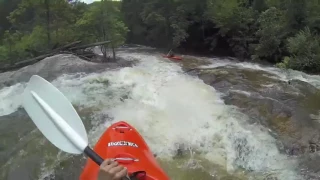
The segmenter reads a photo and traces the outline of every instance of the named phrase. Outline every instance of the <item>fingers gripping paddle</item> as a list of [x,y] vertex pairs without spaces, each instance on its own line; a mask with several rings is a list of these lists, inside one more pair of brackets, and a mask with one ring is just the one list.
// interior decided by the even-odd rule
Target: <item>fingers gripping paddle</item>
[[35,75],[31,77],[31,78],[23,94],[23,106],[30,117],[35,124],[42,133],[50,142],[63,151],[74,154],[79,154],[84,153],[100,166],[103,161],[104,160],[88,146],[88,137],[84,126],[78,114],[66,97],[55,87],[47,81],[39,76]]

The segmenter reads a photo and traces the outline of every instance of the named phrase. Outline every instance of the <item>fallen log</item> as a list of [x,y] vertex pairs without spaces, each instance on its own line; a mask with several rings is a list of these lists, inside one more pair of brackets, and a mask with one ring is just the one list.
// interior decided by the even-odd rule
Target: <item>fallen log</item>
[[103,42],[98,42],[90,44],[79,46],[77,47],[69,48],[69,50],[74,50],[85,49],[85,48],[97,46],[107,44],[111,42],[112,41],[101,41]]
[[58,48],[51,50],[54,51],[59,51],[68,49],[72,48],[72,47],[77,45],[81,43],[83,41],[77,41],[70,43]]
[[32,58],[18,62],[13,65],[14,66],[18,66],[22,65],[22,66],[26,64],[33,63],[34,61],[34,63],[43,59],[47,57],[52,56],[55,54],[57,54],[53,52],[51,53],[50,53],[38,56],[34,58]]
[[[80,54],[79,54],[68,51],[61,51],[61,53],[67,54],[71,54],[79,57],[80,58],[85,59],[83,60],[91,61],[90,57],[85,56],[90,54]],[[92,54],[89,55],[93,56],[92,55]]]
[[41,60],[45,58],[53,55],[57,53],[60,53],[62,50],[67,49],[76,45],[82,42],[80,41],[77,41],[70,43],[61,47],[57,48],[46,54],[41,55],[36,57],[21,61],[14,64],[13,66],[18,66],[22,65],[27,64]]
[[75,46],[81,43],[83,41],[76,41],[71,43],[70,43],[58,48],[54,49],[50,51],[45,54],[32,58],[30,58],[26,60],[20,61],[12,65],[5,65],[2,67],[0,69],[1,72],[8,71],[20,68],[28,65],[33,64],[44,59],[44,58],[52,56],[56,54],[64,53],[71,54],[75,55],[85,60],[90,61],[92,60],[90,58],[94,57],[95,55],[94,53],[86,52],[73,52],[76,50],[85,49],[89,47],[93,47],[102,45],[110,43],[112,41],[106,41],[98,42],[90,44],[79,46]]
[[0,68],[0,70],[1,72],[17,69],[28,65],[31,64],[35,63],[47,57],[54,55],[56,53],[52,53],[43,55],[33,58],[32,58],[22,61],[18,62],[10,66],[8,65],[5,66]]

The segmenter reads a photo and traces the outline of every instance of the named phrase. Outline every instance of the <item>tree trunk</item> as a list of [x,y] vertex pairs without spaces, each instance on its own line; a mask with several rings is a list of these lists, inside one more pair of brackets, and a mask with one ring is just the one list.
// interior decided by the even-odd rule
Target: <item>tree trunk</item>
[[201,24],[202,36],[203,42],[205,39],[205,25],[203,21],[204,20],[201,20]]
[[112,49],[113,55],[113,59],[114,63],[116,60],[116,56],[115,49],[112,43]]
[[14,64],[14,61],[12,57],[12,49],[13,45],[12,42],[9,42],[9,52],[10,64]]
[[105,62],[107,61],[106,50],[106,49],[105,45],[101,45],[101,47],[100,48],[103,55],[103,57],[102,61]]
[[[106,30],[104,18],[105,18],[105,13],[106,13],[104,8],[105,6],[105,1],[103,0],[101,0],[101,26],[103,41],[106,41]],[[106,62],[107,60],[107,56],[106,51],[107,53],[107,49],[106,45],[102,45],[101,48],[101,50],[103,54],[103,61]]]
[[46,21],[47,37],[48,49],[50,49],[51,42],[50,27],[50,3],[49,5],[50,1],[49,3],[50,0],[45,0],[46,16]]

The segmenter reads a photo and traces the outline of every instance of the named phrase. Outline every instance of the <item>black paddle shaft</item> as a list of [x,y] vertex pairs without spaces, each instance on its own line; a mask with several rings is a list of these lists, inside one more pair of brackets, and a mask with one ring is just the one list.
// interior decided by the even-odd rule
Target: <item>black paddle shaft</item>
[[84,149],[84,153],[96,163],[100,166],[104,160],[95,152],[88,146]]

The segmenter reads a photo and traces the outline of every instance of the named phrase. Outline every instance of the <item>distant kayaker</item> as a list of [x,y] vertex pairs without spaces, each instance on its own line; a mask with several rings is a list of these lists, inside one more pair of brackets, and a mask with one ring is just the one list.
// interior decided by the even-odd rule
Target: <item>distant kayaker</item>
[[174,57],[174,53],[173,53],[172,49],[168,52],[167,57]]
[[127,173],[127,168],[123,167],[124,166],[117,164],[119,163],[111,159],[106,159],[100,166],[100,168],[98,176],[98,180],[120,180],[125,177],[126,177]]

